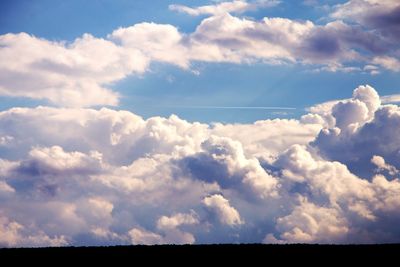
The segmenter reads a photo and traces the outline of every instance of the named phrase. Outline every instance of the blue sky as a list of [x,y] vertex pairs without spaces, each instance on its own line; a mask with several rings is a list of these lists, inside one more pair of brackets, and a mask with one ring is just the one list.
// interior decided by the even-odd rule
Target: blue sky
[[[279,117],[298,117],[304,113],[306,107],[325,101],[344,98],[360,84],[370,84],[382,95],[395,94],[399,92],[400,84],[400,77],[397,72],[383,70],[378,76],[358,71],[350,73],[325,71],[315,72],[316,66],[300,64],[271,65],[260,62],[246,64],[193,62],[194,68],[200,70],[198,75],[173,65],[155,62],[150,65],[150,71],[140,75],[131,75],[124,79],[114,82],[111,87],[122,95],[119,108],[130,110],[145,117],[158,115],[167,116],[173,113],[191,121],[250,122],[261,119]],[[102,39],[119,27],[126,27],[143,22],[150,22],[175,25],[181,32],[188,33],[193,32],[197,26],[207,15],[195,17],[167,9],[170,4],[182,4],[199,6],[209,4],[209,1],[152,1],[150,5],[148,1],[1,1],[0,34],[25,32],[47,40],[72,42],[86,32]],[[329,13],[335,5],[346,1],[322,1],[310,6],[300,1],[284,1],[278,5],[250,11],[239,15],[259,20],[265,17],[281,17],[296,20],[310,20],[317,24],[325,24]],[[274,106],[291,107],[296,109],[283,113],[278,110],[259,110],[182,108],[182,106]],[[5,109],[14,106],[34,106],[46,102],[17,98],[2,97],[0,108]]]

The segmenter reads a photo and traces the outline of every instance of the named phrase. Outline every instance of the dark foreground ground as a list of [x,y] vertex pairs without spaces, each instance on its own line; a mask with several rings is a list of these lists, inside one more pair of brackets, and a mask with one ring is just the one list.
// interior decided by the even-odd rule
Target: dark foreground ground
[[210,264],[220,263],[225,264],[246,263],[246,266],[259,265],[269,265],[273,262],[286,263],[316,263],[322,266],[337,264],[359,263],[363,262],[376,264],[381,266],[385,263],[392,262],[398,264],[400,260],[400,244],[380,245],[296,245],[182,245],[138,246],[92,247],[37,248],[7,249],[0,249],[0,258],[2,263],[9,260],[14,263],[21,261],[29,263],[36,263],[56,265],[67,263],[80,263],[82,259],[91,262],[110,263],[123,262],[129,265],[142,265],[165,263],[184,263],[185,265]]

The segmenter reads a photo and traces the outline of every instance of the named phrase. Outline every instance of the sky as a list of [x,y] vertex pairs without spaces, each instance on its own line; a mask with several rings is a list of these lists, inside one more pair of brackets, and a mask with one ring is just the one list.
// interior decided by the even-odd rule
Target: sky
[[98,1],[16,0],[0,2],[0,247],[62,246],[135,244],[240,243],[383,243],[400,242],[400,179],[400,108],[400,3],[396,0],[306,0],[302,1],[254,0],[155,1],[103,0]]

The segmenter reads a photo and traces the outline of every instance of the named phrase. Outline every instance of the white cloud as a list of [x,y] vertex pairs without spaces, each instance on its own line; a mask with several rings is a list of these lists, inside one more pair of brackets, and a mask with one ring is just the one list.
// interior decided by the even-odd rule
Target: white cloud
[[222,195],[217,194],[204,198],[203,201],[204,205],[214,213],[217,217],[220,222],[220,223],[225,224],[232,226],[243,224],[242,219],[241,221],[240,215],[236,209],[230,205],[229,201],[222,196]]
[[[393,216],[394,218],[398,218],[397,212],[400,207],[400,201],[398,195],[400,192],[400,179],[395,179],[389,182],[383,175],[378,175],[374,177],[372,182],[376,189],[377,200],[374,204],[376,209],[382,211],[387,212]],[[397,217],[396,216],[397,213]]]
[[25,161],[21,162],[20,166],[16,168],[16,171],[20,171],[27,172],[28,175],[45,175],[51,173],[67,173],[69,174],[85,172],[94,173],[101,171],[102,166],[101,161],[101,154],[95,151],[91,151],[90,155],[87,155],[80,152],[65,152],[61,146],[53,146],[49,148],[33,148],[29,153],[29,158]]
[[389,95],[383,96],[382,95],[381,100],[383,104],[394,103],[399,103],[400,101],[400,94],[392,94],[394,95]]
[[375,64],[380,65],[385,68],[389,70],[396,71],[400,71],[400,62],[397,58],[386,56],[381,56],[373,58],[372,63]]
[[180,33],[176,27],[167,24],[145,23],[140,23],[126,28],[120,28],[112,32],[109,36],[110,39],[121,43],[122,47],[128,51],[133,49],[140,51],[148,58],[152,60],[170,63],[171,64],[177,65],[183,68],[188,68],[189,65],[188,50],[184,43],[184,36]]
[[[292,64],[297,63],[316,66],[316,70],[333,71],[362,71],[358,63],[381,67],[396,72],[400,70],[399,60],[397,56],[399,29],[396,18],[400,9],[400,5],[392,1],[381,2],[353,0],[342,5],[338,5],[333,16],[337,19],[347,15],[360,18],[359,23],[366,24],[366,28],[336,20],[320,26],[310,21],[301,21],[278,17],[264,18],[259,20],[237,17],[225,12],[230,11],[238,13],[264,6],[276,5],[278,1],[257,1],[253,2],[241,1],[225,2],[214,5],[192,8],[174,5],[170,8],[194,14],[211,14],[202,20],[193,32],[187,33],[180,32],[177,27],[169,24],[139,23],[128,27],[116,29],[105,38],[100,38],[85,34],[71,42],[60,41],[56,42],[22,33],[16,34],[9,33],[0,36],[0,95],[12,97],[25,97],[50,102],[59,106],[72,107],[83,107],[105,105],[118,105],[119,93],[110,89],[112,84],[134,74],[141,74],[149,70],[152,62],[165,62],[198,73],[190,67],[194,61],[244,63],[261,62],[271,64]],[[368,68],[364,70],[376,75],[380,70]]]
[[14,108],[0,113],[0,136],[9,136],[7,143],[1,147],[0,172],[0,214],[1,246],[93,245],[132,244],[253,242],[361,242],[365,243],[396,242],[400,239],[398,224],[400,220],[400,182],[396,177],[400,168],[399,156],[400,114],[398,105],[381,105],[379,96],[371,86],[360,86],[354,92],[352,98],[310,108],[310,113],[299,120],[268,120],[247,124],[213,124],[190,123],[173,116],[168,118],[154,117],[146,120],[127,111],[41,107],[33,108]]
[[0,216],[0,247],[17,247],[22,246],[26,247],[55,246],[64,246],[68,244],[64,236],[59,236],[52,238],[48,236],[41,231],[39,231],[36,233],[24,233],[26,230],[24,226],[14,221],[10,221],[7,217]]
[[10,194],[15,193],[15,189],[13,188],[5,182],[4,181],[0,181],[0,197],[4,195],[6,195]]
[[346,219],[341,215],[339,211],[333,208],[319,207],[312,203],[307,202],[307,200],[300,200],[300,205],[295,208],[291,214],[277,219],[277,229],[282,232],[280,238],[287,242],[294,243],[324,243],[341,242],[349,231]]
[[174,229],[182,225],[187,225],[196,224],[198,223],[198,219],[195,213],[188,214],[178,213],[170,217],[166,216],[162,216],[157,222],[157,228],[161,230],[165,230]]
[[[272,120],[265,120],[257,121],[252,124],[224,124],[218,123],[213,125],[212,133],[219,136],[226,136],[234,140],[239,140],[243,147],[245,155],[251,156],[252,155],[257,157],[266,159],[277,155],[294,144],[306,144],[313,140],[321,129],[321,126],[317,124],[306,124],[293,119],[274,119]],[[270,131],[270,129],[274,129],[274,131]]]
[[226,13],[242,13],[264,7],[270,7],[278,5],[281,1],[271,0],[261,0],[250,2],[243,0],[235,0],[233,1],[229,1],[217,3],[214,5],[208,5],[196,7],[192,8],[187,6],[172,4],[174,5],[169,5],[169,9],[175,11],[188,14],[192,16],[207,15],[216,15]]
[[144,230],[136,228],[134,228],[129,231],[129,235],[131,239],[132,244],[137,244],[152,245],[161,244],[163,243],[163,239],[160,235]]
[[157,229],[162,232],[162,234],[158,234],[147,230],[136,228],[131,229],[128,233],[131,240],[132,244],[143,244],[147,245],[162,244],[191,244],[195,242],[195,238],[191,233],[180,230],[179,227],[183,225],[189,225],[198,224],[199,222],[196,214],[193,212],[188,214],[180,213],[175,214],[171,217],[165,216],[160,217],[157,222]]
[[86,34],[69,44],[58,42],[52,42],[44,39],[40,39],[25,33],[18,34],[6,34],[0,36],[0,55],[2,59],[0,66],[0,91],[1,95],[27,97],[37,99],[45,99],[53,103],[66,106],[116,105],[118,101],[118,94],[105,87],[109,83],[121,79],[134,72],[142,72],[147,68],[148,62],[141,52],[133,49],[127,50],[107,40],[96,38],[90,35]]
[[277,182],[275,178],[264,170],[256,158],[246,158],[244,154],[242,145],[238,142],[225,137],[212,136],[201,144],[203,151],[184,158],[180,161],[180,165],[186,173],[199,180],[210,182],[216,182],[224,188],[236,188],[250,197],[254,197],[263,199],[276,196],[276,188]]
[[[398,157],[398,151],[399,143],[396,137],[398,133],[400,124],[398,107],[393,105],[387,105],[377,109],[372,117],[365,120],[358,115],[357,124],[350,125],[349,131],[341,131],[337,128],[333,127],[321,131],[314,144],[325,157],[334,160],[338,160],[347,165],[353,171],[360,175],[371,177],[373,167],[369,160],[375,155],[381,156],[396,166],[399,164]],[[364,163],[364,168],[356,167]],[[352,117],[354,114],[348,114],[347,117]],[[373,106],[370,112],[376,109]],[[343,105],[340,101],[337,105]],[[355,102],[353,97],[353,100],[346,100]],[[375,137],[380,136],[380,138]]]
[[377,166],[379,171],[383,171],[384,170],[388,171],[389,175],[393,175],[391,176],[398,174],[399,172],[395,167],[391,165],[386,163],[383,157],[375,155],[371,158],[371,162]]

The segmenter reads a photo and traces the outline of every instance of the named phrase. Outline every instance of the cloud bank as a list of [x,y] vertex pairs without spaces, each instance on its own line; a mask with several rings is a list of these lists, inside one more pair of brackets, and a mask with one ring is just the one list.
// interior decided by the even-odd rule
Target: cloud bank
[[154,117],[146,120],[128,111],[117,111],[105,108],[98,109],[38,107],[34,108],[13,108],[0,113],[0,200],[0,247],[41,246],[188,243],[260,242],[273,243],[366,243],[399,242],[400,202],[399,160],[400,108],[395,105],[382,105],[376,92],[371,86],[361,86],[355,89],[351,98],[313,109],[300,120],[281,119],[258,121],[252,124],[213,124],[191,123],[174,116],[168,118]]

